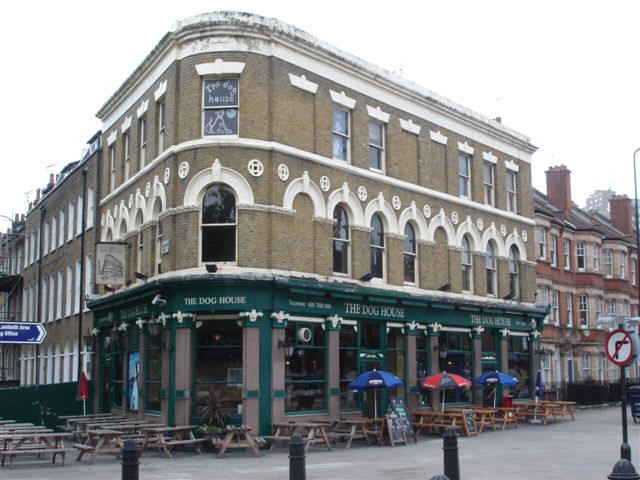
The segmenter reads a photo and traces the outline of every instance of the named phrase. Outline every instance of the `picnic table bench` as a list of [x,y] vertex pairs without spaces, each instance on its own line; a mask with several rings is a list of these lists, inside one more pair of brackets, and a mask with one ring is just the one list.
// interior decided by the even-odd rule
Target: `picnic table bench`
[[464,430],[463,424],[464,420],[462,412],[450,411],[440,412],[436,412],[429,410],[416,410],[413,415],[419,420],[412,423],[415,429],[416,436],[424,429],[430,429],[435,433],[439,433],[447,427],[450,427],[454,430]]
[[543,425],[547,425],[548,421],[553,417],[554,422],[557,422],[557,417],[558,415],[556,407],[549,403],[545,402],[533,403],[535,402],[523,402],[521,403],[517,403],[513,405],[516,409],[516,414],[519,420],[525,420],[541,418]]
[[211,439],[212,444],[217,448],[217,456],[222,457],[228,448],[241,448],[246,449],[250,448],[256,456],[260,456],[259,447],[266,446],[267,440],[263,437],[254,437],[251,433],[251,426],[245,425],[227,425],[225,435],[223,439]]
[[57,454],[61,456],[63,467],[65,464],[65,457],[67,450],[64,448],[63,439],[69,436],[69,433],[53,432],[41,432],[25,433],[0,434],[0,441],[2,444],[2,450],[0,450],[0,456],[2,456],[1,465],[4,466],[6,458],[9,457],[10,464],[10,468],[13,469],[13,461],[16,456],[23,455],[39,455],[50,453],[52,454],[52,463],[55,463]]
[[163,451],[169,458],[172,458],[171,452],[176,446],[185,445],[194,445],[197,453],[201,455],[200,444],[210,440],[206,438],[196,438],[193,434],[193,429],[198,427],[193,425],[184,425],[171,427],[166,426],[140,427],[144,435],[140,449],[141,453],[150,448],[156,448]]
[[497,413],[495,417],[496,423],[502,424],[502,430],[504,430],[507,424],[513,424],[515,428],[518,428],[518,420],[517,409],[513,407],[496,407],[495,409]]
[[101,453],[120,454],[122,447],[122,432],[117,430],[99,429],[94,430],[86,430],[87,437],[84,443],[75,443],[71,446],[79,451],[76,461],[81,461],[83,456],[87,453],[90,453],[89,463],[92,464],[97,454]]
[[350,419],[344,418],[336,422],[327,434],[331,438],[338,440],[346,440],[345,449],[349,449],[353,441],[357,439],[364,439],[368,447],[371,445],[371,441],[376,439],[379,435],[376,425],[375,431],[369,428],[375,425],[372,419],[362,418],[354,418]]
[[[470,409],[472,411],[478,432],[481,433],[485,427],[490,428],[495,431],[496,429],[496,417],[497,409],[493,408],[485,407],[480,408],[474,407]],[[458,408],[448,409],[447,412],[451,412],[462,413],[464,409]]]
[[290,441],[294,433],[300,433],[305,443],[305,452],[312,444],[324,444],[330,452],[332,450],[331,443],[327,434],[327,424],[320,422],[310,422],[290,423],[273,423],[271,427],[276,429],[275,435],[262,437],[271,444],[270,451],[273,451],[278,443],[286,442]]

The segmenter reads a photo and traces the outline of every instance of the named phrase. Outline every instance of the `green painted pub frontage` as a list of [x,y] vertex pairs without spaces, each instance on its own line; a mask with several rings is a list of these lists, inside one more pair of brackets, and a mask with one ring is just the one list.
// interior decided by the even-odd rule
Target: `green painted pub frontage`
[[[390,396],[404,396],[410,409],[439,406],[443,394],[425,392],[420,386],[422,378],[444,370],[472,379],[484,371],[497,369],[509,372],[520,380],[518,386],[497,395],[510,394],[515,400],[532,398],[539,357],[539,339],[547,309],[517,305],[513,302],[467,302],[459,295],[418,295],[399,290],[369,288],[346,282],[325,283],[311,279],[255,274],[226,275],[208,274],[157,278],[89,302],[94,314],[94,375],[97,387],[95,411],[122,411],[132,416],[178,424],[189,424],[201,422],[202,410],[213,398],[229,416],[229,422],[248,424],[263,434],[270,430],[270,424],[292,416],[334,419],[349,413],[374,415],[373,395],[348,391],[348,385],[358,374],[371,369],[385,369],[401,377],[405,386],[377,395],[378,411],[383,411]],[[446,404],[493,404],[492,390],[476,387],[470,390],[445,390]]]

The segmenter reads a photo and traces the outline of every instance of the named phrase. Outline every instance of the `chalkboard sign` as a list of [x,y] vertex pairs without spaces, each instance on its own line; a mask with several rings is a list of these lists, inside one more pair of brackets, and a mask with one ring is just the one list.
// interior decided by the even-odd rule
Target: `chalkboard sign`
[[406,438],[412,437],[415,443],[417,443],[417,436],[416,436],[412,425],[409,418],[408,410],[406,404],[402,398],[398,397],[392,397],[390,401],[391,406],[397,414],[401,420]]
[[385,416],[387,428],[390,443],[393,447],[397,443],[402,443],[407,444],[406,436],[405,435],[403,426],[402,421],[398,415],[389,404],[387,415]]
[[469,409],[462,410],[463,418],[463,425],[465,432],[467,436],[478,435],[477,425],[476,425],[473,411]]

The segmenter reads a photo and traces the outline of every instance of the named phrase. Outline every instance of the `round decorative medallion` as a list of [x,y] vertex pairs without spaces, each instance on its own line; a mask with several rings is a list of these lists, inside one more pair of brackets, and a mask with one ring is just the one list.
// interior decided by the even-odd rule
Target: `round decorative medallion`
[[105,224],[105,222],[106,218],[104,212],[101,216],[101,226],[104,226]]
[[285,181],[289,178],[289,170],[286,164],[280,164],[277,169],[277,173],[280,180]]
[[506,236],[507,232],[506,226],[503,223],[500,227],[500,232],[503,237]]
[[165,167],[163,178],[165,184],[168,184],[170,177],[170,169],[168,166],[166,169]]
[[481,231],[482,231],[484,226],[482,218],[478,218],[476,222],[478,230]]
[[147,182],[145,188],[145,197],[149,197],[150,192],[151,190],[151,186],[150,182]]
[[589,330],[584,330],[583,333],[584,337],[586,338],[590,337],[590,333],[591,334]]
[[454,225],[457,225],[459,220],[459,219],[458,215],[456,211],[453,211],[451,214],[451,220]]
[[128,207],[131,208],[133,204],[133,200],[134,200],[133,194],[130,194],[129,196],[128,203]]
[[263,163],[259,160],[257,159],[253,159],[248,162],[247,167],[250,174],[255,177],[261,177],[264,172],[264,167]]
[[359,186],[357,190],[357,194],[359,199],[364,202],[367,198],[367,191],[365,187],[363,186]]
[[117,218],[118,211],[118,207],[119,206],[115,205],[113,207],[112,213],[114,218]]
[[331,185],[330,182],[329,178],[326,176],[322,176],[320,179],[320,188],[325,192],[327,192],[330,188]]
[[190,167],[188,162],[184,161],[179,165],[178,174],[179,178],[182,179],[186,178],[186,177],[189,173],[189,171]]
[[526,242],[528,237],[528,235],[526,231],[527,230],[522,230],[521,235],[523,241]]
[[397,196],[393,196],[392,199],[392,205],[395,210],[399,210],[401,207],[401,201],[399,197]]
[[427,204],[426,203],[423,207],[423,213],[424,215],[427,219],[430,218],[432,212],[430,206]]

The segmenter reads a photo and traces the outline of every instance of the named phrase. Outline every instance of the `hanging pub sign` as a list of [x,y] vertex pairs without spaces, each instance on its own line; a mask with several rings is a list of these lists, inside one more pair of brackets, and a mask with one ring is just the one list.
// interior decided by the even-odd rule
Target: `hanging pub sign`
[[124,270],[126,249],[127,245],[124,243],[101,242],[96,245],[96,267],[95,282],[99,285],[116,285],[125,283],[125,268]]

